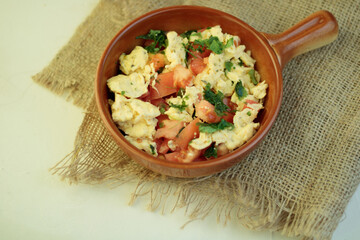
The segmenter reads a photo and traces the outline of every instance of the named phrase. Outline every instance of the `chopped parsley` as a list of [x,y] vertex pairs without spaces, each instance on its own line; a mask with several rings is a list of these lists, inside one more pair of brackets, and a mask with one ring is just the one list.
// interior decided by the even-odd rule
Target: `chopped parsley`
[[233,38],[230,38],[227,42],[224,48],[226,48],[231,47],[234,43]]
[[150,145],[150,147],[152,155],[153,155],[157,154],[155,153],[155,149],[153,145]]
[[237,82],[237,83],[235,87],[235,91],[237,95],[239,100],[241,100],[247,96],[248,94],[246,90],[243,86],[241,81]]
[[169,101],[169,106],[175,108],[179,109],[181,112],[185,110],[187,106],[188,106],[184,100],[183,99],[181,104],[174,104],[170,102]]
[[217,156],[217,151],[216,147],[214,147],[213,145],[211,146],[205,151],[204,156],[204,157],[209,158],[213,157],[216,158]]
[[180,133],[184,130],[185,127],[182,127],[177,134],[176,137],[178,137]]
[[121,91],[121,95],[125,95],[126,92],[125,91]]
[[[191,47],[188,47],[192,45],[190,45],[186,46],[183,42],[182,44],[184,47],[185,51],[191,55],[195,58],[197,58],[192,52],[187,49]],[[187,53],[186,55],[186,63],[187,61]]]
[[239,64],[238,62],[239,66],[244,66],[244,65],[243,61],[239,58]]
[[218,37],[211,36],[207,41],[206,44],[208,49],[209,49],[215,53],[217,54],[221,54],[223,50],[223,44],[218,38]]
[[216,93],[214,93],[211,89],[211,85],[208,83],[207,83],[204,90],[204,99],[206,100],[215,106],[215,113],[219,116],[223,116],[227,114],[223,113],[229,110],[229,107],[225,104],[223,102],[224,95],[223,94],[220,90]]
[[251,69],[248,73],[250,77],[251,81],[254,85],[257,85],[258,83],[255,77],[255,70],[253,69]]
[[223,119],[221,119],[221,121],[217,123],[196,123],[198,124],[195,124],[199,126],[199,130],[200,132],[209,133],[213,133],[217,131],[223,130],[224,129],[229,128],[233,129],[234,127],[234,125],[228,122]]
[[225,63],[225,67],[228,72],[230,72],[233,66],[233,63],[229,61],[226,61]]
[[198,31],[194,30],[189,30],[179,35],[183,38],[191,39],[190,38],[190,37],[195,31],[195,33]]
[[249,110],[247,113],[248,116],[251,116],[251,112]]
[[194,31],[196,32],[193,32],[189,35],[192,36],[199,36],[197,37],[202,38],[201,32]]
[[156,53],[160,51],[162,47],[166,47],[167,45],[167,38],[165,32],[161,30],[150,30],[148,34],[146,35],[137,36],[136,39],[142,39],[149,40],[153,40],[153,41],[150,45],[145,47],[146,50],[150,53]]
[[159,122],[159,128],[160,128],[164,127],[164,123],[163,122]]
[[[210,38],[202,40],[200,39],[196,39],[193,44],[198,45],[200,46],[195,50],[199,50],[199,49],[203,50],[203,48],[206,48],[212,51],[216,54],[221,54],[224,50],[224,49],[229,47],[233,45],[233,38],[229,39],[225,45],[220,41],[218,37],[214,36],[211,36]],[[189,45],[191,45],[190,43]]]
[[184,88],[180,88],[177,93],[177,97],[178,96],[182,98],[183,97],[185,93],[185,89]]
[[166,104],[162,103],[161,103],[159,107],[161,107],[159,109],[161,114],[164,114],[166,110]]

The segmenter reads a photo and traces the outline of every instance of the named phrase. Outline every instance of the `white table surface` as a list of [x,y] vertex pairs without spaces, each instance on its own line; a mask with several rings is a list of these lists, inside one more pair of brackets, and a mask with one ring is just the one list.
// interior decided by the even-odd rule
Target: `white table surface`
[[[72,150],[74,138],[84,115],[83,111],[42,87],[32,82],[31,77],[45,66],[69,39],[77,27],[91,11],[98,0],[64,0],[60,1],[38,0],[34,1],[18,0],[1,0],[0,7],[0,127],[1,131],[0,146],[0,239],[159,239],[208,239],[248,239],[252,240],[289,239],[278,234],[265,231],[257,232],[251,231],[232,223],[224,227],[216,223],[215,217],[210,217],[202,221],[193,222],[183,230],[179,228],[187,219],[184,215],[184,211],[180,210],[172,214],[163,215],[159,212],[147,212],[144,201],[138,201],[132,206],[127,206],[134,184],[126,184],[114,190],[102,185],[69,185],[49,173],[48,169],[56,163]],[[345,214],[332,239],[360,239],[360,190],[358,189],[348,205]]]

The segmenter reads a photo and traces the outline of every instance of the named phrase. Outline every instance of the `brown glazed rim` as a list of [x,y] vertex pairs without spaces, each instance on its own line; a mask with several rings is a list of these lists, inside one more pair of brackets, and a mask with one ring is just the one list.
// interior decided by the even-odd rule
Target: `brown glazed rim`
[[[338,28],[336,20],[328,11],[320,11],[313,14],[296,25],[284,32],[279,34],[274,34],[260,33],[250,26],[241,20],[227,13],[211,8],[196,6],[184,6],[173,6],[155,10],[137,18],[120,30],[107,46],[100,60],[97,71],[95,85],[95,93],[97,106],[102,120],[105,126],[119,146],[130,156],[136,156],[134,160],[146,167],[150,168],[154,171],[169,175],[180,177],[190,177],[203,176],[222,171],[239,161],[253,150],[267,134],[274,123],[280,109],[282,98],[282,76],[281,71],[285,64],[292,58],[300,54],[327,44],[337,38]],[[259,129],[251,139],[239,148],[228,154],[217,158],[199,162],[181,163],[171,162],[156,158],[138,149],[126,140],[113,121],[106,104],[103,102],[100,79],[104,69],[105,62],[116,42],[134,26],[157,15],[174,13],[178,11],[198,11],[202,14],[213,14],[225,19],[229,19],[248,31],[256,38],[266,51],[262,51],[262,54],[267,55],[272,60],[267,65],[274,68],[276,79],[277,88],[274,94],[274,98],[275,106],[269,109],[269,117],[264,120]],[[177,172],[173,174],[171,169],[189,171],[189,175]],[[146,161],[140,161],[138,158]],[[196,169],[200,171],[191,171]]]
[[[149,12],[144,15],[137,18],[128,24],[121,30],[116,35],[107,46],[100,60],[97,70],[95,86],[96,97],[96,101],[102,120],[106,127],[117,143],[119,143],[133,154],[138,155],[150,162],[162,166],[169,168],[181,168],[192,169],[217,166],[245,155],[251,152],[256,146],[265,136],[272,126],[279,112],[282,98],[282,78],[280,65],[273,50],[262,35],[249,25],[237,18],[224,12],[215,9],[204,7],[183,5],[185,6],[173,6],[159,9]],[[99,93],[101,83],[98,80],[103,69],[103,64],[114,44],[118,39],[122,35],[130,28],[139,22],[152,17],[158,14],[180,10],[192,10],[207,11],[209,14],[214,13],[221,14],[238,22],[242,27],[247,29],[253,33],[267,49],[267,53],[271,56],[273,63],[276,67],[278,79],[280,84],[276,98],[278,101],[276,108],[272,109],[271,117],[264,122],[261,127],[250,140],[240,147],[232,152],[223,156],[213,159],[198,162],[182,163],[171,162],[161,159],[156,158],[138,149],[126,140],[120,132],[111,118],[110,118],[104,113],[108,110],[101,100]]]

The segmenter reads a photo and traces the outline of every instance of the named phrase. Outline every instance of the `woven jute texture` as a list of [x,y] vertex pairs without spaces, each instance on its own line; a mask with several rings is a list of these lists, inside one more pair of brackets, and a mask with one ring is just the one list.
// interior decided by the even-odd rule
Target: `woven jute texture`
[[[103,0],[80,26],[69,42],[43,71],[35,75],[33,79],[58,94],[64,95],[78,106],[86,109],[86,114],[75,141],[74,150],[51,170],[73,183],[100,183],[104,182],[118,184],[135,180],[138,184],[130,200],[134,201],[140,196],[149,200],[150,210],[163,209],[165,204],[177,208],[186,207],[189,220],[203,218],[215,210],[221,223],[231,219],[252,229],[269,229],[290,236],[299,235],[307,238],[330,239],[339,222],[349,200],[358,186],[360,179],[360,34],[360,1],[258,1],[213,0],[209,1],[121,0],[117,1]],[[94,103],[93,92],[94,78],[98,61],[108,42],[129,21],[151,10],[171,5],[192,4],[208,6],[227,12],[245,21],[259,31],[278,34],[317,10],[325,9],[333,13],[338,21],[340,30],[339,37],[334,43],[295,58],[283,69],[284,87],[284,98],[280,113],[274,126],[259,147],[240,163],[221,173],[206,177],[186,180],[158,175],[136,164],[120,150],[102,125]]]

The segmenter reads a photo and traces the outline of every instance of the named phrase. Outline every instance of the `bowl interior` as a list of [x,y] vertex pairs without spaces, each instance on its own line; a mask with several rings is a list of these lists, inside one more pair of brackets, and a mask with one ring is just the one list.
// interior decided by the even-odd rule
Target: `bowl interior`
[[[100,115],[105,125],[115,140],[124,151],[141,164],[155,171],[168,175],[182,177],[190,177],[206,175],[224,170],[239,161],[255,148],[269,130],[273,123],[278,113],[280,106],[282,94],[282,81],[281,70],[277,59],[273,51],[263,36],[251,27],[242,21],[226,13],[213,9],[195,6],[176,6],[153,11],[135,20],[123,28],[108,45],[99,63],[95,87],[95,94]],[[173,163],[155,158],[139,150],[126,141],[112,120],[108,102],[109,94],[106,83],[107,79],[119,73],[119,56],[123,53],[130,53],[135,46],[143,44],[144,40],[134,38],[137,36],[146,34],[151,29],[157,29],[167,31],[175,31],[179,33],[189,30],[210,27],[216,25],[220,25],[225,33],[239,36],[242,44],[246,45],[246,50],[251,50],[252,57],[257,61],[255,67],[259,72],[263,80],[266,80],[269,86],[263,109],[257,119],[261,125],[257,132],[248,142],[238,149],[227,155],[214,159],[202,162],[184,163]]]

